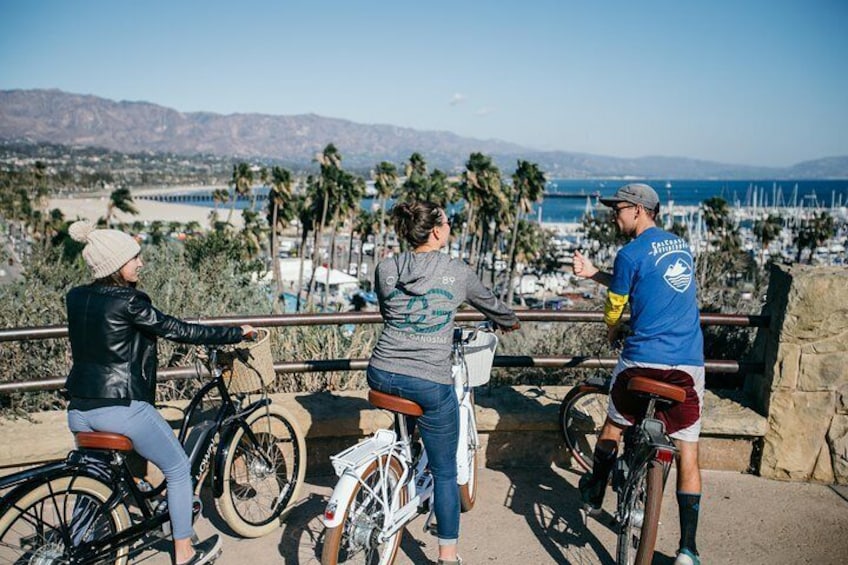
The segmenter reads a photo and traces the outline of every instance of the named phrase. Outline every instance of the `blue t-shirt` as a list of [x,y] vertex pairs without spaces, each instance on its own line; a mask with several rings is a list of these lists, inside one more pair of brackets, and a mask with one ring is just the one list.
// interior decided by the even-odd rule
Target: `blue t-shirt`
[[616,294],[629,297],[631,308],[630,326],[633,333],[625,341],[622,357],[632,361],[673,365],[704,365],[703,338],[697,304],[694,263],[688,244],[676,236],[655,227],[645,231],[621,249],[615,259],[613,274],[609,290]]

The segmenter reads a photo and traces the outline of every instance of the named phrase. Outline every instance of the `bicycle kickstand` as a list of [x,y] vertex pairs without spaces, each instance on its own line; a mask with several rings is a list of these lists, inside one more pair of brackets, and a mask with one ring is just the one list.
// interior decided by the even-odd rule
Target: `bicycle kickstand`
[[435,522],[435,512],[432,507],[424,524],[423,531],[435,536],[437,535],[437,525]]

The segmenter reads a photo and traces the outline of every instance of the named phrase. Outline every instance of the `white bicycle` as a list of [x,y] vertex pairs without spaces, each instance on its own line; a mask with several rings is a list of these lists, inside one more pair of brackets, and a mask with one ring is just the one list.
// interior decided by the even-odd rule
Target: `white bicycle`
[[[394,562],[405,525],[421,514],[429,514],[424,526],[425,532],[433,529],[433,478],[429,470],[426,452],[417,434],[409,435],[405,416],[422,416],[422,409],[418,404],[402,398],[371,390],[368,401],[373,405],[393,412],[395,416],[394,429],[380,429],[372,436],[332,457],[331,461],[339,480],[328,502],[323,517],[325,532],[321,564],[358,563],[389,565]],[[488,322],[473,328],[455,327],[453,339],[453,376],[455,390],[459,401],[460,425],[457,453],[457,481],[459,486],[461,511],[466,512],[474,506],[477,492],[477,451],[479,446],[474,406],[473,387],[488,383],[498,339]]]

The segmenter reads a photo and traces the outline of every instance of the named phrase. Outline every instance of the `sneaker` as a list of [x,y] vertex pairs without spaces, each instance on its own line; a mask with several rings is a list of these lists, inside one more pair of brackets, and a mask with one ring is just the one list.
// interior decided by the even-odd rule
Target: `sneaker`
[[462,565],[463,561],[462,561],[461,557],[457,556],[457,558],[455,561],[451,560],[451,561],[439,559],[438,561],[438,565]]
[[195,555],[189,560],[177,565],[201,565],[213,562],[221,553],[221,542],[220,537],[216,534],[199,543],[194,544]]
[[606,484],[593,480],[592,474],[585,474],[579,479],[578,487],[584,508],[591,513],[597,513],[601,511],[603,501],[606,489]]
[[683,548],[678,553],[673,565],[700,565],[700,560],[698,555],[690,551],[689,549]]

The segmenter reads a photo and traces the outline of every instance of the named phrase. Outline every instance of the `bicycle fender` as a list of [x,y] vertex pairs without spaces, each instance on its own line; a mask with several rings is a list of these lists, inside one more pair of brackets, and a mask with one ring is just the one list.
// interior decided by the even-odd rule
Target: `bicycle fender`
[[342,523],[347,512],[348,508],[354,489],[358,483],[358,476],[352,471],[344,473],[340,478],[335,487],[328,501],[321,519],[327,529],[338,526]]
[[[66,461],[60,461],[40,466],[34,469],[29,469],[9,475],[0,479],[0,489],[4,490],[11,487],[21,484],[36,478],[40,479],[49,476],[58,471],[63,471],[69,468]],[[5,496],[0,499],[1,502],[7,498]]]
[[469,419],[468,408],[465,404],[461,404],[459,408],[460,413],[459,420],[459,438],[456,455],[457,473],[457,484],[462,485],[468,483],[469,479],[468,444],[466,440],[469,428]]
[[[70,476],[90,478],[108,484],[112,484],[112,476],[109,471],[95,466],[88,467],[80,465],[69,457],[66,461],[50,463],[6,477],[3,488],[10,490],[0,497],[0,514],[4,513],[10,506],[14,504],[23,496],[31,490],[42,483],[51,481],[57,478]],[[80,453],[74,450],[71,454]]]
[[227,459],[233,438],[238,428],[237,422],[234,422],[221,431],[218,447],[214,456],[212,489],[213,495],[216,499],[223,495],[224,481],[224,473]]

